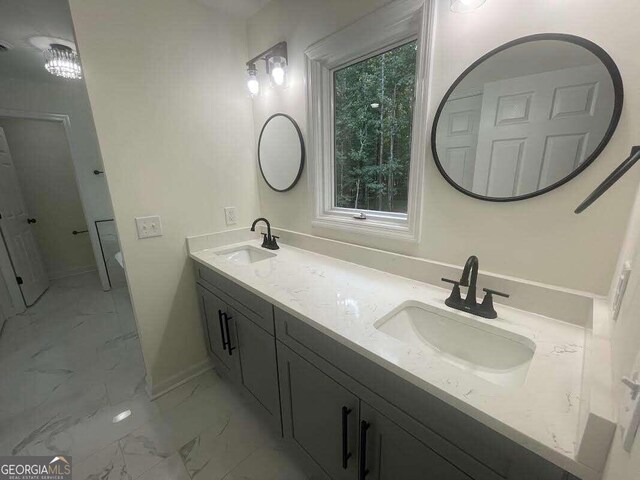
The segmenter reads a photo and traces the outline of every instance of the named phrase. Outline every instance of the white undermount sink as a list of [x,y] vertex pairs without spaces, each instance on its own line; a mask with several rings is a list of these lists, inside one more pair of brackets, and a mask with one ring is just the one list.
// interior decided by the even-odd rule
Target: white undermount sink
[[226,259],[235,263],[247,265],[277,256],[275,254],[263,249],[248,245],[244,245],[217,252],[216,254]]
[[525,381],[529,365],[537,346],[530,339],[495,326],[418,302],[410,301],[402,304],[385,317],[376,322],[375,327],[380,331],[412,346],[437,356],[460,369],[497,385],[512,387],[522,385]]

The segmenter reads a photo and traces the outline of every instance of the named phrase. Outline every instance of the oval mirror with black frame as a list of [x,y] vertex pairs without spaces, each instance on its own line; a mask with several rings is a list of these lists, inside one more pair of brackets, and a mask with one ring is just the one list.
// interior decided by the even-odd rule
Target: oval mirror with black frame
[[530,198],[551,191],[575,177],[594,161],[612,137],[620,117],[623,101],[623,86],[620,72],[611,57],[599,46],[584,38],[563,34],[539,34],[518,39],[501,46],[485,55],[468,68],[448,90],[436,113],[431,136],[433,153],[438,168],[447,181],[460,191],[475,198],[491,201],[512,201]]
[[278,113],[269,118],[265,123],[260,134],[258,149],[258,159],[261,173],[265,181],[270,188],[279,192],[285,192],[292,189],[298,181],[303,171],[305,159],[305,149],[302,134],[295,120],[286,114]]

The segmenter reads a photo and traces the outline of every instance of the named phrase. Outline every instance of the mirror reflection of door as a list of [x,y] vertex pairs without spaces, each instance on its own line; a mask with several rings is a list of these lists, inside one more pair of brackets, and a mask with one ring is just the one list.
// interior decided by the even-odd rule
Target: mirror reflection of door
[[42,295],[49,285],[48,276],[30,223],[23,196],[4,131],[1,127],[0,130],[0,230],[10,256],[15,275],[20,278],[19,284],[26,305],[30,306]]
[[442,114],[443,127],[438,130],[438,144],[445,153],[441,160],[450,177],[458,184],[472,191],[475,168],[475,161],[482,104],[482,92],[456,95],[447,102]]
[[462,191],[482,199],[495,200],[521,199],[546,191],[566,181],[590,163],[609,140],[618,121],[622,103],[622,80],[613,60],[599,47],[586,40],[567,35],[543,34],[517,40],[498,48],[478,61],[457,80],[441,104],[434,124],[433,147],[436,160],[448,181]]
[[516,196],[527,194],[549,186],[568,175],[584,161],[588,153],[594,151],[606,132],[612,114],[614,94],[613,86],[605,69],[598,65],[592,65],[486,83],[484,87],[473,187],[474,192],[493,197]]

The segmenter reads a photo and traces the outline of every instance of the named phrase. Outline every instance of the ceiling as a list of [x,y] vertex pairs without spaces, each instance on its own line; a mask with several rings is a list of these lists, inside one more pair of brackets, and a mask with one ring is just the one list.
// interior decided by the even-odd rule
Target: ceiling
[[30,43],[30,39],[34,37],[49,37],[73,43],[74,39],[72,22],[67,0],[0,0],[0,43],[8,42],[13,47],[8,52],[0,53],[0,77],[8,77],[42,82],[47,81],[63,82],[68,81],[51,75],[44,68],[44,62],[42,48],[37,48]]
[[208,6],[216,8],[231,14],[245,19],[256,13],[271,0],[197,0],[198,2]]
[[[35,37],[48,37],[65,40],[68,45],[74,42],[73,26],[67,0],[0,0],[0,43],[9,43],[12,47],[8,52],[0,53],[0,77],[7,77],[19,79],[27,79],[38,82],[67,82],[69,81],[51,75],[44,69],[43,48],[34,47],[29,40]],[[245,19],[254,14],[271,0],[195,0],[205,5]],[[44,41],[44,45],[51,42]]]

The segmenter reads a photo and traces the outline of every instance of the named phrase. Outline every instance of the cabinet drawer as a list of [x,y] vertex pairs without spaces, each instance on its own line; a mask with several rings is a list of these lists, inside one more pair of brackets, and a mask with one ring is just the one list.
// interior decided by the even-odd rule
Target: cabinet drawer
[[[370,403],[377,397],[394,407],[390,410],[380,410],[405,429],[412,429],[407,417],[423,427],[422,438],[431,437],[426,443],[438,453],[475,478],[501,478],[517,480],[532,478],[548,480],[561,480],[566,476],[564,471],[412,384],[397,376],[296,318],[275,307],[276,338],[304,357],[311,355],[317,356],[330,365],[352,382],[360,398]],[[524,475],[523,468],[526,464],[528,474]],[[540,476],[535,472],[543,472]]]
[[206,267],[196,264],[196,276],[199,283],[220,297],[231,306],[237,309],[244,315],[272,335],[274,335],[273,308],[270,303],[241,287],[234,282]]

